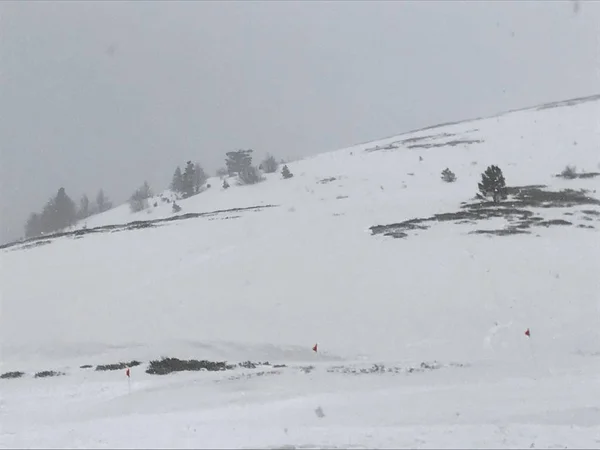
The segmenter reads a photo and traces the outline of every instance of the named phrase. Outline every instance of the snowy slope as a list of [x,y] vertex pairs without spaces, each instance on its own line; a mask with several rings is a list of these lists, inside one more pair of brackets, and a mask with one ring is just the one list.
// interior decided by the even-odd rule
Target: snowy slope
[[[598,445],[600,410],[591,392],[600,392],[600,206],[595,204],[600,176],[569,180],[555,177],[568,163],[585,172],[600,171],[600,97],[416,131],[290,163],[294,178],[285,181],[276,173],[257,185],[222,189],[220,179],[210,179],[211,189],[179,203],[183,214],[263,206],[174,221],[163,221],[143,229],[122,229],[45,240],[39,245],[20,244],[0,251],[2,306],[1,316],[2,372],[23,370],[26,377],[2,380],[2,446],[109,446],[238,447],[243,446],[486,447],[567,445],[592,448]],[[469,234],[474,231],[507,226],[503,217],[481,222],[444,221],[400,239],[371,233],[371,227],[461,210],[461,202],[472,202],[482,170],[492,163],[501,166],[509,186],[544,185],[546,190],[585,189],[590,204],[529,209],[545,221],[568,219],[570,225],[533,227],[528,234],[502,236]],[[131,394],[122,371],[104,373],[78,369],[81,365],[157,359],[163,356],[232,361],[265,360],[288,367],[258,375],[257,369],[218,373],[195,372],[156,376],[134,367]],[[126,205],[88,219],[81,229],[172,217],[171,205],[157,200],[157,207],[132,215]],[[351,376],[348,370],[375,364],[403,369]],[[37,380],[30,375],[46,368],[65,372],[65,376]],[[448,166],[458,176],[455,184],[442,183],[439,173]],[[437,360],[436,370],[410,371],[406,368]],[[313,411],[321,405],[324,416]],[[318,341],[319,352],[310,349]]]

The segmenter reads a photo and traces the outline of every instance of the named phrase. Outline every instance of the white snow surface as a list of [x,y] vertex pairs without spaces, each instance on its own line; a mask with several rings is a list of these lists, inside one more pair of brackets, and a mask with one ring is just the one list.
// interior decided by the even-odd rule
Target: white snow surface
[[[149,228],[50,238],[47,244],[28,248],[21,244],[0,251],[1,314],[0,318],[1,372],[24,371],[22,379],[0,379],[0,448],[98,448],[102,447],[155,448],[598,448],[600,440],[600,215],[580,220],[582,211],[600,207],[539,208],[544,218],[572,220],[573,226],[536,227],[531,234],[503,236],[473,235],[470,230],[502,228],[502,218],[472,224],[440,223],[401,239],[371,234],[370,227],[460,210],[461,202],[473,201],[482,172],[490,164],[500,165],[509,186],[546,185],[550,189],[585,189],[597,199],[600,177],[570,180],[554,177],[568,164],[588,172],[600,171],[600,99],[523,110],[409,133],[289,163],[291,180],[272,173],[261,184],[222,189],[219,178],[210,179],[211,189],[178,203],[182,214],[271,205],[266,209],[233,211],[163,223]],[[217,372],[182,372],[159,376],[145,373],[148,362],[165,356],[230,362],[269,361],[272,365]],[[76,226],[90,228],[172,216],[171,205],[156,198],[157,206],[133,215],[125,204]],[[131,369],[130,385],[123,370],[101,372],[79,366],[134,360],[144,363]],[[439,173],[448,166],[457,176],[456,183],[442,183]],[[34,374],[45,369],[65,372],[62,377],[34,378]],[[410,144],[448,144],[414,149]],[[374,364],[386,367],[375,373],[369,373]]]

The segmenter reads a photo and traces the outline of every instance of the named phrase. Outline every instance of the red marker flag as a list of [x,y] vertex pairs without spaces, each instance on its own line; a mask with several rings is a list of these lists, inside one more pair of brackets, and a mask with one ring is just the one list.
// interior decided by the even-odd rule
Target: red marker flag
[[524,334],[529,337],[530,337],[530,331],[528,327]]
[[130,377],[130,368],[126,368],[126,376],[129,377]]
[[315,344],[312,349],[315,353],[316,352],[318,351],[318,344]]

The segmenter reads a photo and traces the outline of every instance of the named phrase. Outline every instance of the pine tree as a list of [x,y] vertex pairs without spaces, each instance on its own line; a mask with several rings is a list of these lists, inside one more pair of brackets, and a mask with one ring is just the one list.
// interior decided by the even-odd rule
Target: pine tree
[[75,204],[71,198],[67,195],[65,189],[61,187],[58,192],[55,199],[55,205],[57,217],[56,217],[58,229],[62,229],[72,225],[76,222],[77,218],[77,209]]
[[153,196],[152,190],[146,180],[143,185],[134,192],[130,198],[129,201],[130,208],[133,213],[138,212],[148,208],[148,199]]
[[224,179],[222,185],[223,189],[228,189],[230,186],[226,179]]
[[182,189],[183,197],[186,198],[193,196],[195,192],[195,171],[194,164],[190,161],[188,161],[182,178]]
[[85,219],[91,215],[90,212],[90,205],[89,198],[85,194],[81,197],[80,202],[80,204],[78,214],[78,218],[81,220]]
[[272,156],[271,155],[267,155],[267,156],[262,162],[260,168],[266,173],[272,173],[276,172],[279,166],[279,164],[276,159]]
[[103,190],[101,188],[96,197],[96,201],[98,212],[99,213],[105,212],[106,211],[112,208],[112,203],[105,194]]
[[178,166],[175,171],[172,180],[170,187],[171,191],[178,194],[182,194],[183,192],[183,178],[181,168]]
[[194,190],[196,194],[200,192],[201,188],[207,180],[208,178],[205,172],[199,163],[195,163],[194,168]]
[[226,164],[229,175],[233,175],[240,174],[244,170],[248,168],[252,165],[252,158],[251,153],[254,151],[250,149],[248,150],[240,150],[226,153],[227,158],[226,160]]
[[504,177],[501,170],[498,166],[490,165],[482,175],[482,181],[478,185],[479,190],[483,198],[490,196],[493,198],[493,202],[497,203],[502,199],[507,199],[507,190]]
[[284,179],[288,179],[294,176],[293,175],[291,172],[290,172],[288,167],[286,166],[288,165],[284,165],[282,169],[281,173]]
[[455,181],[456,181],[456,176],[451,170],[447,168],[443,170],[441,174],[441,179],[446,182],[451,183]]
[[36,213],[31,213],[26,223],[25,228],[25,237],[28,238],[34,237],[39,235],[42,233],[41,222],[41,218],[40,214]]

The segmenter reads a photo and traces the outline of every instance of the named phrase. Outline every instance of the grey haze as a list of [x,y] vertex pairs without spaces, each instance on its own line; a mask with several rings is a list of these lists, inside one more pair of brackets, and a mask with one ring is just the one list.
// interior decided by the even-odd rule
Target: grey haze
[[93,198],[101,186],[117,205],[146,179],[157,192],[167,186],[176,165],[197,159],[210,172],[223,165],[225,151],[252,147],[259,158],[267,152],[286,159],[302,157],[436,123],[493,114],[503,110],[598,93],[600,4],[589,2],[363,2],[356,1],[182,2],[33,2],[0,2],[0,119],[1,242],[21,236],[26,215],[39,209],[62,185],[76,203],[83,192]]

